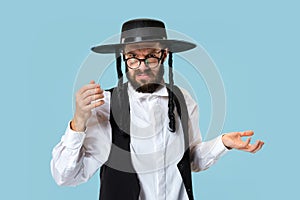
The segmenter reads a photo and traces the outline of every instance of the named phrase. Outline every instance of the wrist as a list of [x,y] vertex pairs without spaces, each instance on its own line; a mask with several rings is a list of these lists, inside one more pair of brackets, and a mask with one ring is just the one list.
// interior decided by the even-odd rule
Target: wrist
[[221,138],[222,140],[223,145],[229,150],[233,149],[227,145],[226,144],[226,134],[223,134]]
[[79,120],[78,118],[74,117],[71,122],[70,124],[70,128],[74,131],[79,132],[84,132],[86,128],[85,123],[83,120]]

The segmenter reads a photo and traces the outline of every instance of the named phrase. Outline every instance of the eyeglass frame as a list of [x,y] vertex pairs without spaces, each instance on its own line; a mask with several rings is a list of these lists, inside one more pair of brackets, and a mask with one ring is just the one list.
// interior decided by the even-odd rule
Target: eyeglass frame
[[[160,53],[162,53],[160,57],[160,58],[153,56],[155,57],[148,57],[147,56],[151,54],[151,53],[147,55],[146,56],[148,58],[141,59],[134,57],[129,58],[125,58],[125,54],[123,54],[123,61],[124,61],[126,66],[131,69],[134,70],[136,70],[140,68],[142,62],[144,62],[144,63],[148,68],[153,69],[157,67],[158,67],[160,62],[163,58],[164,52],[167,50],[162,49],[161,48]],[[156,58],[158,60],[158,64],[154,67],[149,67],[146,63],[145,61],[150,58]],[[138,67],[134,68],[128,66],[127,61],[130,59],[135,59],[139,61],[139,63]]]

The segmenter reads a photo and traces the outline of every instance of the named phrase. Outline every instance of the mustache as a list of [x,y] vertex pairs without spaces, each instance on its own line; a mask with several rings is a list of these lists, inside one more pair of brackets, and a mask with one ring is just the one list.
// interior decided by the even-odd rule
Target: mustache
[[153,75],[152,71],[151,70],[147,70],[141,71],[142,70],[137,70],[136,72],[135,70],[135,75],[143,75],[144,74],[149,75]]

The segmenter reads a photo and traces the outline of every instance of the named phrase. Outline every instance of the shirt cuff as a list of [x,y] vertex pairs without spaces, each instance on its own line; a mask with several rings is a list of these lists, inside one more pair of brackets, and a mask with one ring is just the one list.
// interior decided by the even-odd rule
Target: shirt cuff
[[68,124],[65,134],[62,139],[62,141],[65,147],[72,149],[76,149],[81,147],[84,141],[86,135],[85,132],[77,132],[71,129],[70,125],[71,121]]
[[231,150],[229,149],[223,144],[222,139],[222,135],[218,136],[218,137],[214,139],[213,144],[214,142],[214,147],[212,149],[211,154],[217,156],[215,157],[220,157],[227,153],[227,152]]

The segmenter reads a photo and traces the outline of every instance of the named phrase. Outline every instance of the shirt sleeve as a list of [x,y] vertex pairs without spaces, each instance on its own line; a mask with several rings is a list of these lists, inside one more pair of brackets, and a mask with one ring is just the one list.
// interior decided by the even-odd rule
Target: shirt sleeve
[[211,140],[203,142],[202,139],[200,130],[199,125],[199,112],[198,107],[196,103],[187,91],[182,89],[186,102],[189,116],[188,123],[189,138],[191,161],[191,167],[192,171],[201,171],[207,169],[215,163],[216,163],[219,158],[225,154],[228,150],[224,145],[222,141],[222,137],[221,135]]
[[53,149],[52,154],[52,158],[50,165],[52,175],[55,181],[58,185],[75,186],[81,183],[88,181],[99,168],[107,161],[111,146],[111,127],[109,121],[109,105],[110,93],[106,92],[105,95],[105,104],[92,110],[92,114],[87,123],[85,132],[75,132],[70,127],[70,122],[69,122],[65,132],[60,141]]

